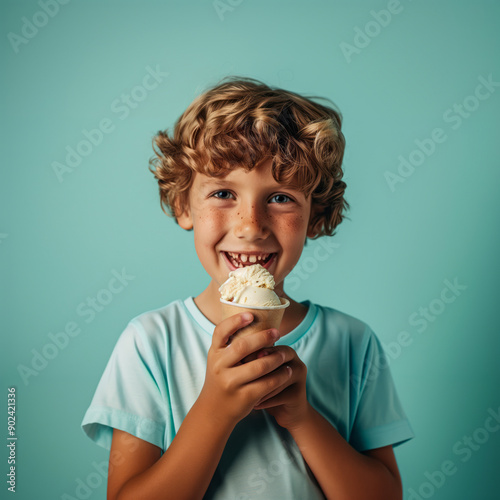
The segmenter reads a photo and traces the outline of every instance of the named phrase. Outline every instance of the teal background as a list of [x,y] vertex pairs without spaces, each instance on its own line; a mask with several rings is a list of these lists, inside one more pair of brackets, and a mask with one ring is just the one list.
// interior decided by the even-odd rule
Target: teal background
[[[455,104],[475,105],[472,96],[482,77],[500,82],[500,3],[493,1],[400,1],[398,14],[347,61],[341,43],[353,44],[357,28],[375,33],[371,11],[387,10],[388,2],[224,0],[229,9],[219,15],[213,1],[70,1],[15,50],[8,33],[21,34],[24,16],[30,22],[42,9],[38,1],[2,1],[0,22],[3,77],[1,81],[2,148],[0,238],[3,348],[1,358],[2,390],[6,400],[7,386],[17,387],[17,499],[105,498],[105,479],[93,466],[107,460],[108,453],[85,437],[79,426],[116,340],[129,319],[140,313],[202,291],[208,280],[194,253],[191,233],[184,232],[160,210],[156,184],[148,169],[153,134],[171,126],[196,95],[228,74],[246,75],[301,93],[331,97],[343,113],[347,146],[344,165],[351,219],[341,223],[325,260],[314,257],[320,241],[308,244],[287,289],[298,301],[308,298],[365,320],[389,349],[392,373],[417,438],[395,450],[404,481],[405,498],[466,499],[480,497],[484,500],[497,498],[500,436],[488,415],[499,411],[500,345],[497,325],[499,221],[498,215],[500,86],[494,87],[468,118],[456,118]],[[106,117],[115,128],[60,182],[51,165],[65,162],[66,147],[74,147]],[[447,136],[414,172],[391,190],[384,173],[397,173],[399,154],[407,158],[437,127]],[[134,277],[90,322],[79,305],[106,288],[114,269]],[[134,109],[113,111],[112,103],[141,83],[148,67],[157,67],[169,75],[144,97]],[[50,336],[62,331],[68,322],[75,322],[81,331],[63,348],[50,351]],[[53,359],[25,381],[19,374],[20,365],[30,367],[34,356],[44,350]],[[439,301],[447,279],[464,287],[448,305]],[[446,461],[453,461],[452,474],[443,478],[433,473]],[[426,321],[418,310],[431,304],[436,315]],[[397,348],[398,336],[410,340]]]

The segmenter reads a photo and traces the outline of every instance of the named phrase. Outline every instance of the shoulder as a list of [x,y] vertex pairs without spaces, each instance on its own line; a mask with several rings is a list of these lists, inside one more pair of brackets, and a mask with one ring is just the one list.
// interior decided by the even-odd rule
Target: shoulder
[[131,319],[129,324],[150,331],[160,330],[181,320],[186,316],[186,312],[183,300],[176,300],[162,307],[144,312]]
[[318,310],[316,319],[317,327],[324,331],[326,335],[330,336],[343,337],[347,338],[353,343],[362,345],[367,343],[374,334],[370,326],[364,321],[354,316],[334,308],[316,304],[314,305]]
[[369,324],[364,320],[347,313],[331,307],[315,304],[317,310],[312,332],[310,336],[315,338],[315,342],[323,346],[325,350],[332,351],[336,353],[343,353],[344,356],[348,356],[355,364],[362,363],[367,356],[371,356],[373,349],[378,350],[380,346],[379,340]]
[[163,307],[147,311],[136,316],[130,320],[120,337],[118,343],[125,344],[133,344],[136,348],[148,346],[157,351],[164,348],[165,344],[169,342],[169,338],[176,335],[179,330],[191,320],[182,300],[176,300]]

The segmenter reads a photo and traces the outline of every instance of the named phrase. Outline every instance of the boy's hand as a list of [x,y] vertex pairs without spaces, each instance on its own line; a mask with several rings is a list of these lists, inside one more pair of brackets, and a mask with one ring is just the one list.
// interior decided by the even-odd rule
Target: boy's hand
[[275,348],[266,348],[260,353],[258,358],[248,362],[242,363],[245,358],[251,354],[273,344],[279,337],[279,332],[274,329],[260,331],[241,338],[236,337],[228,346],[228,340],[236,331],[252,322],[253,317],[249,312],[229,317],[216,326],[207,359],[207,367],[205,380],[202,390],[198,399],[210,415],[220,420],[223,425],[233,426],[252,411],[258,402],[285,386],[291,375],[285,363],[286,353]]
[[305,421],[309,414],[311,407],[306,396],[306,384],[307,368],[292,348],[288,346],[277,346],[266,351],[271,352],[275,350],[284,353],[284,364],[291,373],[289,379],[284,382],[284,384],[262,399],[254,408],[260,410],[266,409],[268,413],[274,416],[279,425],[290,430],[299,426]]

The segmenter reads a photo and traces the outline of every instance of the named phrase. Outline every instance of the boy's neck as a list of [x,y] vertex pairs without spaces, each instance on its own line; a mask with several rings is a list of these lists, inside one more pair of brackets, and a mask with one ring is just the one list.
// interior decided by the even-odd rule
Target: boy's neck
[[[217,283],[212,280],[205,290],[198,295],[194,300],[197,307],[207,319],[216,325],[220,323],[222,319],[222,315],[220,303],[220,295]],[[290,306],[285,309],[285,313],[281,324],[280,331],[282,336],[289,333],[301,323],[307,313],[308,308],[292,299],[281,289],[275,289],[279,296],[290,299]]]

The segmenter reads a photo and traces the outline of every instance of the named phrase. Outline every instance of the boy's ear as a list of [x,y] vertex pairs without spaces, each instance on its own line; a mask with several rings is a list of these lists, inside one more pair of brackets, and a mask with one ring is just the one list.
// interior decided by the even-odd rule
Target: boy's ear
[[184,212],[176,217],[178,223],[180,227],[186,230],[190,230],[193,229],[193,223],[191,215],[186,209]]
[[193,222],[191,214],[189,207],[181,207],[178,201],[175,205],[175,210],[176,214],[176,219],[179,226],[185,230],[189,230],[193,229]]
[[307,233],[307,237],[310,238],[314,238],[316,236],[317,232],[318,231],[314,230],[312,226],[310,224]]
[[317,234],[317,230],[314,226],[315,218],[316,213],[313,211],[310,216],[309,221],[307,232],[306,234],[308,238],[314,238]]

